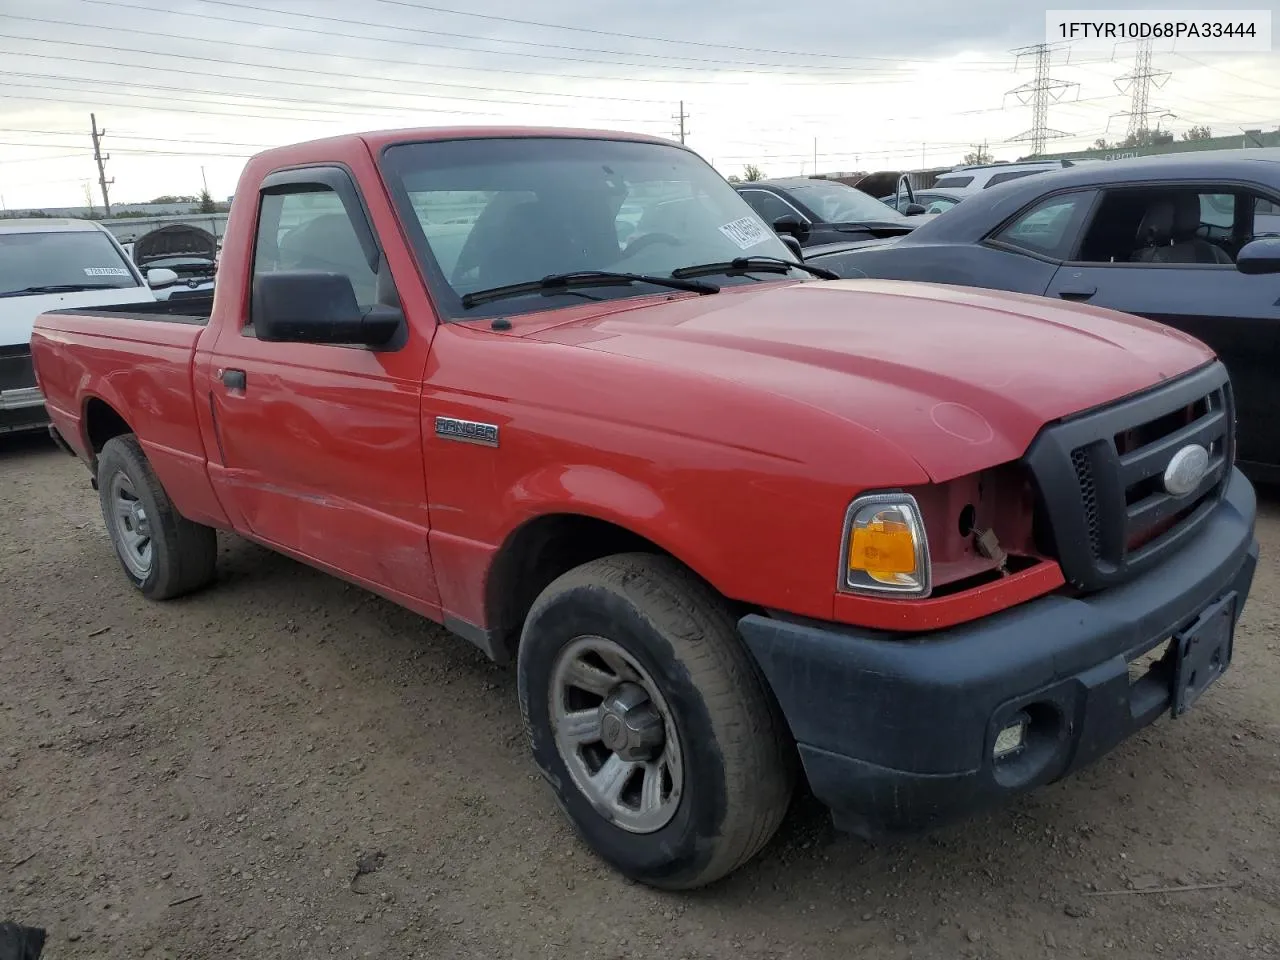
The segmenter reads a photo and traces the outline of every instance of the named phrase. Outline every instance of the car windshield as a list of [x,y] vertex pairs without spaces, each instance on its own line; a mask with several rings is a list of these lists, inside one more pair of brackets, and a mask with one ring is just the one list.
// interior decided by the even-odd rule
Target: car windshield
[[[528,137],[524,138],[478,138],[397,145],[384,151],[384,172],[416,242],[441,307],[451,316],[463,318],[535,311],[595,299],[611,299],[672,292],[644,282],[531,292],[494,301],[471,298],[469,308],[461,302],[466,294],[578,271],[612,271],[668,278],[679,268],[757,256],[797,259],[724,179],[698,156],[682,148],[657,143],[585,138]],[[778,279],[778,273],[739,272],[707,278],[720,287]]]
[[96,229],[79,231],[39,231],[16,233],[0,232],[0,296],[42,292],[42,288],[56,288],[65,290],[138,287],[138,281],[106,234]]
[[865,221],[899,221],[910,222],[902,214],[859,189],[837,181],[812,180],[800,185],[786,185],[783,189],[794,195],[796,199],[819,215],[824,223],[845,223]]

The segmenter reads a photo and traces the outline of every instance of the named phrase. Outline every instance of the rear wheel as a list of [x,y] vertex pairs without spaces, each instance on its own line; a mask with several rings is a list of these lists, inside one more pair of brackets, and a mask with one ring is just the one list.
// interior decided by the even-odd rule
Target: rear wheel
[[771,838],[787,810],[795,778],[794,752],[769,691],[737,634],[735,621],[723,600],[688,570],[666,557],[631,553],[594,561],[567,573],[548,586],[532,607],[524,628],[518,659],[518,683],[522,713],[534,758],[576,830],[600,856],[629,877],[660,888],[687,889],[711,883],[745,863]]
[[153,600],[170,599],[206,586],[213,579],[217,548],[215,530],[184,518],[173,506],[151,468],[135,436],[128,434],[108,440],[98,457],[97,478],[102,514],[111,540],[126,576],[144,595]]

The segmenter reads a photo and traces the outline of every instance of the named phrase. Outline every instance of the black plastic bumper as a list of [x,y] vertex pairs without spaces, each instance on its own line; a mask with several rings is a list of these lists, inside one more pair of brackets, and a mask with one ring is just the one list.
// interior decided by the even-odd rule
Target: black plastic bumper
[[[908,638],[837,625],[753,615],[741,619],[740,629],[769,682],[796,739],[811,789],[831,810],[838,826],[866,836],[932,827],[1064,775],[1096,759],[1174,706],[1173,653],[1142,677],[1131,680],[1129,665],[1225,602],[1232,632],[1252,583],[1259,548],[1253,534],[1257,501],[1249,482],[1235,470],[1223,501],[1192,542],[1164,563],[1129,583],[1082,598],[1054,594],[956,628]],[[995,736],[1021,712],[1030,719],[1023,751],[1001,761],[994,760]]]
[[50,418],[42,402],[13,407],[0,406],[0,435],[42,430],[50,424]]

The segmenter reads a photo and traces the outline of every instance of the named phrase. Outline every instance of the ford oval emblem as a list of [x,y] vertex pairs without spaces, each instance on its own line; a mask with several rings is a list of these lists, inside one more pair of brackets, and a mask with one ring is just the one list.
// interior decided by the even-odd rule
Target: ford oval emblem
[[1175,497],[1185,496],[1197,489],[1207,473],[1209,464],[1209,453],[1204,447],[1196,444],[1190,444],[1179,449],[1170,460],[1163,474],[1163,485],[1166,492]]

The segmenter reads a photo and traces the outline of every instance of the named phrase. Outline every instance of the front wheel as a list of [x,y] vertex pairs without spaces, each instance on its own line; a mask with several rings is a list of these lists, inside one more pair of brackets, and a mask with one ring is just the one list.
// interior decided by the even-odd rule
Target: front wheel
[[203,587],[213,579],[217,550],[216,531],[183,517],[171,503],[134,435],[128,434],[108,440],[97,459],[97,478],[101,509],[108,533],[126,575],[145,596],[154,600],[167,600]]
[[557,579],[538,597],[525,623],[518,656],[518,684],[521,708],[533,756],[573,826],[596,852],[619,871],[640,882],[667,889],[697,888],[723,877],[753,857],[774,834],[789,805],[795,779],[794,752],[770,693],[737,635],[736,624],[723,600],[689,571],[669,558],[644,554],[612,556],[583,565]]

